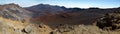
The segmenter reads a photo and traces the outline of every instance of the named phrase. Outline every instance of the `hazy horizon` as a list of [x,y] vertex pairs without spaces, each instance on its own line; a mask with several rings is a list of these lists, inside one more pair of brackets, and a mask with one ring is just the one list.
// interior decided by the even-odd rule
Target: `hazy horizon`
[[39,4],[48,4],[53,5],[64,6],[68,8],[78,7],[79,8],[87,8],[92,7],[105,8],[113,8],[120,7],[120,3],[119,5],[120,1],[120,0],[1,0],[0,4],[5,4],[14,3],[19,5],[23,7],[27,7],[32,6]]

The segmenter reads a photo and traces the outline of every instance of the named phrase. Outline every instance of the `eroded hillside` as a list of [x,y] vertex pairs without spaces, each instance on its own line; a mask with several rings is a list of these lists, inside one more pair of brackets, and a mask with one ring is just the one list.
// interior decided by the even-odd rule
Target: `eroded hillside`
[[0,5],[0,16],[6,18],[13,20],[25,21],[24,20],[24,19],[29,18],[31,18],[32,14],[32,13],[24,9],[18,5],[13,3],[10,4]]

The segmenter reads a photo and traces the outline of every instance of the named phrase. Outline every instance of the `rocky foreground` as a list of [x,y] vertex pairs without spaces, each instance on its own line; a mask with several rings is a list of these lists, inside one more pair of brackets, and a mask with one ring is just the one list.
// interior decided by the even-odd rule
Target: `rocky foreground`
[[51,29],[50,27],[46,25],[41,23],[42,24],[35,24],[29,23],[29,20],[25,20],[25,22],[17,21],[13,20],[15,21],[8,19],[7,19],[0,17],[0,34],[119,34],[120,33],[120,29],[114,30],[110,30],[102,29],[98,27],[95,25],[73,25],[75,26],[67,25],[60,25],[55,28],[56,29]]
[[43,24],[39,24],[39,25],[32,24],[26,21],[24,23],[19,21],[13,21],[9,19],[5,19],[1,17],[0,18],[0,34],[48,34],[53,30],[47,26]]

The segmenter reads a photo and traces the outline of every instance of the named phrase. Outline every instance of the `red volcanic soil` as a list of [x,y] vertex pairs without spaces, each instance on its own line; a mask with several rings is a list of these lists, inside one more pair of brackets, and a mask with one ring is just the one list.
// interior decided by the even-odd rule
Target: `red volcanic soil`
[[85,24],[88,25],[92,24],[99,18],[101,18],[99,17],[103,15],[96,13],[92,13],[80,12],[82,13],[78,12],[73,12],[75,13],[69,13],[55,14],[50,14],[46,15],[33,18],[30,20],[38,23],[41,23],[42,22],[51,26],[59,25],[60,24],[65,24],[76,25],[79,24],[77,25],[81,24]]

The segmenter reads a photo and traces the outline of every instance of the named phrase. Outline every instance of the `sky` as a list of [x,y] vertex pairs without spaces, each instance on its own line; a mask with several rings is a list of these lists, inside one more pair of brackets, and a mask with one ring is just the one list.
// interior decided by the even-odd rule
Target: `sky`
[[120,0],[0,0],[0,4],[3,4],[1,5],[5,4],[14,3],[19,5],[23,7],[27,7],[39,4],[45,4],[56,5],[60,6],[71,7],[71,8],[74,7],[85,8],[94,7],[105,8],[109,8],[120,7]]

